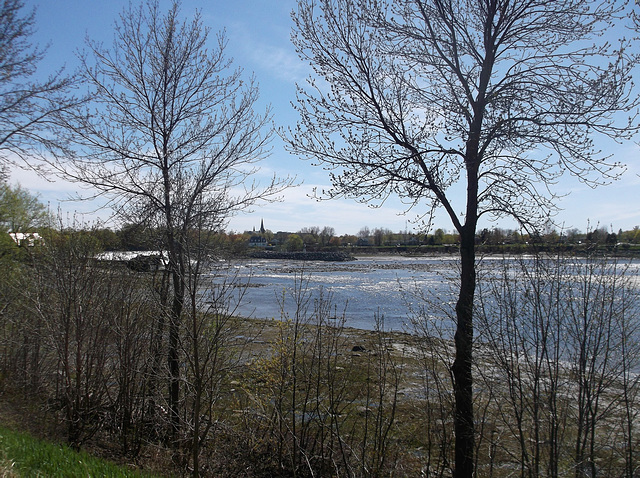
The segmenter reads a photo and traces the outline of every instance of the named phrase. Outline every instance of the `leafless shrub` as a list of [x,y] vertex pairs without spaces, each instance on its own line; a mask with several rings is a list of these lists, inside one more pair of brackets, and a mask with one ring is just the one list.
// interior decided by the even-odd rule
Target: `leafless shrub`
[[631,270],[612,257],[573,257],[560,254],[554,257],[537,256],[506,260],[493,270],[487,270],[481,282],[481,306],[478,311],[479,348],[487,350],[482,359],[482,376],[498,414],[495,429],[501,437],[496,444],[502,463],[518,468],[523,476],[554,476],[572,474],[576,476],[633,476],[637,461],[639,435],[633,422],[638,410],[638,358],[640,331],[638,327],[638,290]]
[[382,333],[383,320],[378,318],[378,330],[369,335],[374,338],[354,345],[353,336],[345,326],[345,312],[339,313],[329,293],[321,292],[318,297],[312,299],[308,286],[308,278],[299,277],[292,295],[282,300],[294,300],[293,313],[283,312],[278,324],[279,332],[270,355],[257,360],[252,378],[253,387],[248,390],[256,417],[254,424],[260,434],[260,446],[273,451],[274,466],[296,476],[387,476],[392,473],[399,450],[394,444],[395,422],[401,367],[395,360]]

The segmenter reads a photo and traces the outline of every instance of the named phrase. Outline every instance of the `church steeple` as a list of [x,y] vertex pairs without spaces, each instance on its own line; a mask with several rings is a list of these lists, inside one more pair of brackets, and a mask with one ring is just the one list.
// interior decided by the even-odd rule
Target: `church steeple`
[[262,218],[261,220],[260,233],[263,234],[265,233],[265,230]]

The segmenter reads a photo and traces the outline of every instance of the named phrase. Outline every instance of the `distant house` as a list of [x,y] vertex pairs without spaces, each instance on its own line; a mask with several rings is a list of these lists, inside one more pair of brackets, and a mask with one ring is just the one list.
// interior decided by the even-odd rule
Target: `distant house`
[[27,246],[32,247],[36,245],[36,244],[40,245],[44,244],[43,238],[37,233],[22,233],[18,232],[14,233],[9,233],[10,237],[15,241],[18,246]]
[[267,241],[265,237],[257,235],[254,235],[250,237],[249,242],[249,247],[259,247],[266,248],[267,246]]
[[265,248],[269,245],[265,236],[266,230],[265,231],[263,220],[261,220],[260,228],[257,234],[254,227],[253,234],[249,240],[249,247],[254,247]]
[[98,262],[102,262],[119,263],[125,265],[131,269],[140,272],[156,271],[166,269],[168,262],[168,255],[166,251],[111,251],[98,254],[95,258]]

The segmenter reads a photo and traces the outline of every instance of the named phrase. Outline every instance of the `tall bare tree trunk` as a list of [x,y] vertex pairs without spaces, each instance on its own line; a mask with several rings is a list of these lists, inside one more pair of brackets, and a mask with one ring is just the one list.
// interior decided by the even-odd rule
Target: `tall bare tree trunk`
[[168,366],[170,378],[169,387],[169,406],[172,438],[175,438],[180,426],[180,412],[179,408],[180,390],[180,376],[179,343],[180,325],[184,299],[183,294],[184,286],[181,279],[175,277],[181,275],[177,272],[173,272],[174,292],[169,327],[169,335]]
[[169,264],[171,271],[173,286],[173,293],[169,326],[169,344],[167,360],[169,375],[169,395],[170,429],[171,439],[176,440],[180,427],[180,368],[179,343],[180,329],[185,296],[185,267],[182,246],[171,230],[171,218],[168,218],[169,230],[168,234],[169,244]]
[[461,245],[460,249],[461,263],[461,279],[459,295],[456,306],[457,327],[455,337],[456,354],[452,369],[454,378],[455,412],[454,422],[455,430],[455,477],[473,477],[474,462],[473,458],[475,445],[472,379],[473,341],[473,306],[476,283],[475,258],[474,229],[465,229],[461,232]]

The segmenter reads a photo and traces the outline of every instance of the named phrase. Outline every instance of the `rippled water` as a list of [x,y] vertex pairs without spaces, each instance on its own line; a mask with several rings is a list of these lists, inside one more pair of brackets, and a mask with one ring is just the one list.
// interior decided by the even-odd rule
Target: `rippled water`
[[249,285],[237,312],[241,315],[259,318],[280,318],[284,296],[284,310],[290,314],[294,311],[293,291],[303,282],[306,286],[306,291],[311,298],[330,295],[337,314],[341,316],[344,310],[347,326],[368,329],[374,328],[376,313],[384,316],[385,330],[402,330],[413,309],[420,307],[422,300],[416,296],[415,291],[420,290],[434,300],[445,301],[453,300],[450,291],[451,281],[447,277],[455,277],[455,259],[450,257],[430,257],[408,258],[395,256],[390,257],[360,258],[356,261],[338,262],[271,260],[255,260],[239,262],[234,265],[238,275],[238,283]]
[[[431,317],[446,318],[440,308],[450,309],[457,297],[457,258],[440,256],[432,257],[413,257],[391,256],[384,257],[360,258],[356,261],[340,262],[273,260],[255,260],[240,261],[233,264],[237,283],[248,286],[236,312],[242,316],[260,318],[281,318],[283,308],[290,316],[294,311],[293,292],[301,283],[305,284],[307,294],[313,299],[330,294],[338,317],[344,312],[347,326],[366,329],[374,329],[376,313],[384,316],[384,328],[390,330],[403,330],[415,311],[428,303]],[[490,257],[483,260],[482,269],[485,274],[498,274],[504,258]],[[631,275],[640,286],[640,263],[636,260],[631,263]]]

